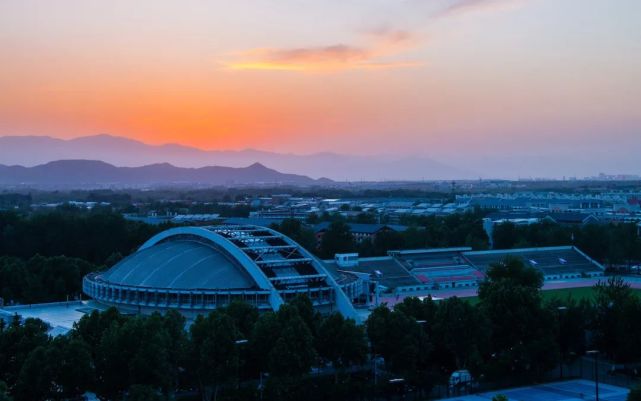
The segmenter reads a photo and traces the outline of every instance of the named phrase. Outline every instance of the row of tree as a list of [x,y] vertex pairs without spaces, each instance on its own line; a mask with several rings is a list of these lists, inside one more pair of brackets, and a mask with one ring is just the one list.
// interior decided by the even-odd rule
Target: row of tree
[[510,223],[506,223],[495,226],[493,233],[494,247],[498,249],[506,249],[528,247],[550,246],[574,244],[593,258],[607,264],[629,264],[641,261],[641,241],[636,224],[629,223],[609,224],[563,225],[552,222],[544,222],[536,224],[519,226]]
[[80,296],[83,276],[97,269],[95,265],[81,259],[61,256],[47,257],[37,255],[25,260],[16,257],[4,256],[0,257],[0,305],[8,305],[16,303],[26,304],[64,300],[68,298],[73,299]]
[[[243,303],[235,303],[204,316],[200,314],[185,331],[185,318],[176,311],[148,316],[126,316],[113,309],[102,312],[96,311],[82,318],[68,335],[50,338],[44,323],[35,319],[15,319],[7,326],[0,324],[0,381],[6,383],[7,393],[17,400],[74,399],[92,390],[103,400],[159,400],[173,397],[177,391],[198,393],[203,400],[237,399],[247,393],[249,398],[262,397],[273,400],[296,399],[310,388],[303,384],[313,366],[333,364],[331,376],[337,383],[346,367],[366,362],[367,345],[364,328],[338,314],[320,316],[307,298],[300,298],[274,312],[259,314],[255,308]],[[264,380],[264,387],[257,385]]]
[[274,224],[273,228],[287,235],[318,256],[324,258],[333,258],[336,253],[351,252],[357,252],[364,257],[385,255],[389,250],[463,246],[469,246],[475,249],[488,249],[488,238],[482,227],[483,212],[470,212],[472,213],[457,214],[443,217],[431,216],[406,222],[413,223],[404,232],[390,231],[379,232],[372,240],[367,239],[356,243],[348,225],[351,221],[338,215],[328,215],[324,217],[330,220],[331,224],[323,234],[319,244],[311,227],[298,220],[288,219],[279,224]]
[[109,209],[98,209],[91,211],[85,211],[73,208],[24,214],[13,212],[0,212],[0,255],[17,257],[27,259],[38,254],[45,256],[64,256],[80,258],[97,265],[103,265],[115,254],[127,255],[156,233],[165,228],[126,220],[118,213],[113,212]]
[[445,383],[453,370],[468,369],[479,380],[511,385],[539,380],[562,360],[569,361],[582,355],[588,348],[597,348],[608,358],[618,362],[641,360],[641,301],[623,281],[613,278],[596,286],[594,299],[577,302],[571,298],[544,302],[541,292],[542,278],[539,272],[515,259],[507,259],[491,268],[479,291],[478,303],[452,298],[436,302],[431,299],[408,298],[393,308],[382,306],[373,311],[363,327],[337,314],[319,315],[307,298],[298,298],[274,312],[261,313],[247,304],[235,303],[204,316],[198,316],[185,331],[185,319],[175,311],[147,316],[123,316],[113,309],[101,313],[96,311],[82,318],[68,335],[52,339],[46,335],[47,327],[39,320],[14,321],[6,327],[0,325],[0,381],[7,383],[7,393],[17,400],[68,399],[92,390],[103,400],[158,400],[174,396],[177,391],[198,394],[203,400],[240,399],[294,400],[355,399],[368,396],[391,377],[399,378],[425,396],[435,384]]

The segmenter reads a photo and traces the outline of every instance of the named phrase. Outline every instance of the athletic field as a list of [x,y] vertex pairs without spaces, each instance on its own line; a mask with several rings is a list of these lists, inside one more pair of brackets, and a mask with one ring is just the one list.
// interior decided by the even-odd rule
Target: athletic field
[[[568,401],[595,400],[595,383],[587,380],[572,380],[570,381],[558,382],[529,387],[525,387],[510,389],[494,392],[476,394],[476,395],[451,398],[443,401],[490,401],[495,395],[500,394],[507,396],[510,401]],[[624,388],[599,383],[599,399],[603,401],[625,401],[629,390]]]

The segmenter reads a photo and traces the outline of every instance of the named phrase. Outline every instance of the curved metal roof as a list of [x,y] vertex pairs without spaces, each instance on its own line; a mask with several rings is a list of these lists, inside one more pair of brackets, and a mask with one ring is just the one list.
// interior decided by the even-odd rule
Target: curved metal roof
[[244,270],[218,250],[211,246],[199,241],[184,239],[177,239],[170,241],[162,242],[140,250],[102,274],[100,278],[111,283],[130,286],[181,289],[246,289],[256,287],[252,279]]
[[276,311],[284,302],[284,296],[300,293],[331,291],[333,296],[324,296],[319,302],[333,305],[346,316],[355,319],[359,318],[352,304],[335,280],[318,259],[288,237],[269,228],[248,225],[236,226],[177,227],[157,234],[140,247],[138,251],[107,271],[88,278],[89,282],[101,282],[100,286],[116,285],[161,290],[255,290],[269,293],[268,303]]

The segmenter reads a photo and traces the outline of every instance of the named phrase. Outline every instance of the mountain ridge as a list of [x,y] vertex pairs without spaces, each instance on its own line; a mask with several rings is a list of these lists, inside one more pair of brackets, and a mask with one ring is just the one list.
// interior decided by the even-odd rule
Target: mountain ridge
[[70,139],[61,139],[48,136],[0,136],[0,163],[7,165],[21,165],[31,167],[52,161],[81,159],[100,160],[117,166],[134,167],[158,163],[167,162],[179,167],[201,167],[214,165],[233,167],[245,167],[257,161],[280,172],[300,174],[315,178],[326,177],[340,181],[373,181],[472,178],[476,175],[458,168],[446,165],[427,158],[411,157],[396,157],[383,155],[373,156],[354,156],[328,152],[322,152],[304,155],[263,151],[254,149],[236,150],[205,150],[174,143],[159,145],[152,145],[133,139],[107,134],[100,134]]
[[169,163],[162,163],[133,167],[117,167],[111,164],[97,160],[75,159],[77,160],[59,160],[31,167],[16,165],[9,166],[0,164],[0,186],[19,186],[39,188],[84,188],[103,187],[162,186],[174,185],[207,186],[256,185],[266,184],[310,186],[331,184],[332,180],[325,179],[313,179],[303,175],[282,173],[258,163],[245,167],[208,166],[196,168],[176,167]]

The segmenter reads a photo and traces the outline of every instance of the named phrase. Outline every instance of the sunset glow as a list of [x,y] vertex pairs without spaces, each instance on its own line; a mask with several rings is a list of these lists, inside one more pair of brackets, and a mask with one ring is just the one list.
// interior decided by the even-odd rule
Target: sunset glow
[[0,135],[48,135],[65,138],[104,133],[129,137],[153,144],[178,143],[209,149],[255,149],[300,153],[331,151],[340,153],[422,155],[460,163],[514,153],[535,154],[553,142],[556,154],[583,152],[605,158],[618,151],[621,160],[641,148],[641,52],[641,2],[634,0],[432,0],[325,2],[300,0],[239,2],[163,1],[6,0],[0,3]]

